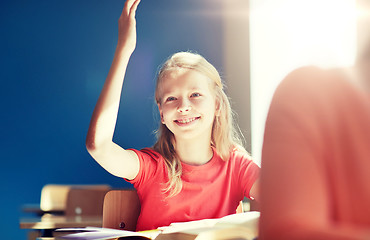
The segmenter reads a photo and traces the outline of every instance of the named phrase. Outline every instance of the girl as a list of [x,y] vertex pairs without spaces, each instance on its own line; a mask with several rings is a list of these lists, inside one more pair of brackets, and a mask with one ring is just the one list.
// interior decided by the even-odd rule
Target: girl
[[86,143],[88,151],[97,162],[109,172],[132,183],[137,190],[141,204],[141,212],[137,225],[137,230],[146,230],[168,225],[172,222],[186,221],[221,217],[235,212],[239,202],[245,197],[258,198],[256,179],[258,178],[259,168],[250,158],[246,151],[238,143],[232,121],[230,105],[224,92],[219,74],[214,67],[199,55],[185,52],[174,54],[163,66],[158,75],[155,96],[161,119],[158,139],[153,147],[140,150],[131,149],[125,150],[112,141],[119,105],[121,90],[127,64],[136,44],[136,26],[135,13],[140,0],[127,0],[119,20],[119,33],[118,42],[114,58],[104,86],[95,108],[88,131]]

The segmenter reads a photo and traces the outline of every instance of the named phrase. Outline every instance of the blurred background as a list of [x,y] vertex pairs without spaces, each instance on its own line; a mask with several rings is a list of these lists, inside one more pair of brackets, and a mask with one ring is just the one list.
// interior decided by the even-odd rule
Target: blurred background
[[[123,180],[109,174],[90,157],[85,148],[85,140],[90,118],[111,63],[117,40],[117,22],[124,4],[124,0],[32,0],[3,0],[0,4],[0,80],[1,132],[0,136],[1,168],[0,227],[2,239],[26,239],[26,230],[19,230],[19,220],[22,204],[39,203],[41,189],[46,184],[108,184],[115,188],[132,187]],[[294,68],[308,64],[327,66],[349,66],[354,63],[359,42],[368,27],[368,20],[358,25],[359,5],[369,5],[368,0],[304,0],[300,1],[288,0],[201,0],[172,1],[168,0],[142,0],[137,13],[138,43],[128,67],[114,140],[123,147],[138,149],[153,145],[158,121],[156,106],[153,99],[156,73],[160,64],[174,52],[191,50],[200,53],[218,69],[227,85],[227,92],[230,97],[240,128],[246,139],[246,147],[259,164],[265,117],[273,91],[281,79]]]

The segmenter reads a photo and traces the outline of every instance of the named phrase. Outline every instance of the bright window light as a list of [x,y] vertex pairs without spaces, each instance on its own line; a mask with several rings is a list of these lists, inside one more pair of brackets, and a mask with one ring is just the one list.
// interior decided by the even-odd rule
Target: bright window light
[[303,65],[317,65],[323,67],[337,67],[354,65],[356,50],[356,0],[250,0],[250,48],[251,70],[251,114],[252,136],[252,154],[257,163],[260,162],[265,120],[270,102],[274,91],[279,82],[291,71]]

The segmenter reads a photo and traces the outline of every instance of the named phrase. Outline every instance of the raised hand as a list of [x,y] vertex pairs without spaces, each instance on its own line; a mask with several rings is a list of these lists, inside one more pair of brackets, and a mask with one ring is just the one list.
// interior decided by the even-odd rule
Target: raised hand
[[124,7],[121,15],[119,19],[119,33],[117,46],[113,61],[100,96],[94,110],[86,139],[86,145],[87,149],[93,158],[104,168],[113,175],[129,179],[135,178],[139,170],[139,161],[137,155],[131,151],[124,149],[113,142],[113,138],[120,101],[122,87],[126,70],[130,57],[134,50],[136,45],[136,26],[135,13],[140,0],[127,0]]
[[117,49],[121,49],[125,51],[133,52],[135,48],[136,44],[136,21],[135,17],[138,4],[139,6],[140,0],[126,0],[125,4],[120,17],[118,21],[119,31],[118,38]]

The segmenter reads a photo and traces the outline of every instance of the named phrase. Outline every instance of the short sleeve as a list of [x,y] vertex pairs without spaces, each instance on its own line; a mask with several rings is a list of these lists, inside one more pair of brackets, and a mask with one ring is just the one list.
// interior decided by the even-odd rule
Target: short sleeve
[[153,178],[159,170],[160,166],[159,161],[161,157],[161,155],[157,152],[149,148],[145,148],[141,150],[132,149],[128,149],[133,151],[137,154],[139,161],[140,166],[138,174],[134,179],[130,180],[125,180],[133,184],[136,189],[147,182],[149,180]]
[[260,168],[252,159],[249,154],[239,151],[234,151],[231,156],[235,159],[232,161],[235,161],[236,167],[235,167],[238,172],[239,173],[234,175],[238,176],[238,177],[237,181],[240,186],[240,189],[242,189],[243,196],[248,197],[246,198],[251,198],[250,193],[250,191],[253,185],[259,177],[260,173]]

